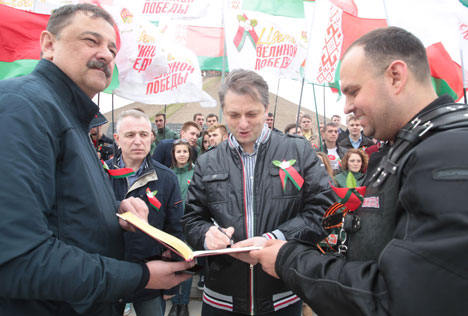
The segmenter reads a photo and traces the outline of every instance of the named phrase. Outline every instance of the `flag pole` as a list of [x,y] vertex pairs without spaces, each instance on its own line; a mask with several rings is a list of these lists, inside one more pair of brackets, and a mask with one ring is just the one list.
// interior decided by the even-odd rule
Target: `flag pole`
[[464,100],[465,104],[468,104],[467,99],[467,95],[465,85],[465,80],[466,82],[467,78],[465,78],[465,67],[463,57],[463,52],[460,48],[461,65],[462,71],[462,82],[463,86]]
[[301,88],[300,97],[298,107],[298,109],[296,121],[296,134],[297,132],[299,121],[300,113],[302,101],[303,90],[305,82],[305,77],[303,77]]
[[[112,128],[112,136],[116,131],[114,121],[114,93],[112,90],[111,101],[111,108]],[[117,156],[116,155],[116,147],[114,143],[113,145],[113,157]]]
[[323,86],[323,103],[324,115],[323,113],[324,120],[324,124],[326,124],[326,108],[325,104],[326,106],[325,92],[325,88],[326,88],[324,84]]
[[273,123],[272,128],[274,129],[276,118],[277,107],[278,99],[279,88],[280,82],[280,78],[278,78],[278,81],[276,93],[275,104],[273,116]]
[[317,124],[319,139],[320,147],[320,151],[323,151],[323,147],[320,130],[320,126],[318,110],[316,98],[315,88],[315,84],[312,84],[313,90],[314,99],[316,115]]
[[[221,78],[221,86],[224,82],[225,77],[226,57],[226,44],[225,25],[225,21],[224,17],[225,13],[225,7],[226,1],[223,1],[222,16],[222,20],[223,40],[223,60]],[[220,104],[219,115],[219,122],[223,121],[222,120],[222,108]]]

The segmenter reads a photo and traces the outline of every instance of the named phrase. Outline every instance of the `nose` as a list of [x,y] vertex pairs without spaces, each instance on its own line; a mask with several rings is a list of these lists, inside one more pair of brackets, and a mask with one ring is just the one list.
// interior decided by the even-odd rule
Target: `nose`
[[245,117],[246,116],[242,116],[239,121],[239,128],[243,129],[247,127],[248,126],[248,122]]
[[140,144],[142,143],[142,139],[141,136],[137,135],[136,135],[134,139],[134,141],[136,144]]
[[354,104],[351,99],[350,101],[349,98],[346,98],[345,106],[344,109],[344,113],[346,114],[350,114],[348,113],[354,112],[355,106],[354,108]]
[[113,53],[104,41],[103,42],[99,47],[98,53],[96,55],[97,59],[104,62],[108,64],[113,61],[115,57]]

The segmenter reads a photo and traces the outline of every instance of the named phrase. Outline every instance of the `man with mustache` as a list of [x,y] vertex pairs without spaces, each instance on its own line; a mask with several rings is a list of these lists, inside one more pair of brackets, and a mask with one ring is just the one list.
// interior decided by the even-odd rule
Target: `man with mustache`
[[130,211],[145,219],[149,216],[146,204],[140,198],[130,198],[117,203],[106,175],[91,143],[88,134],[90,123],[100,109],[90,100],[110,84],[116,56],[118,50],[114,22],[107,12],[91,4],[66,5],[53,11],[46,30],[41,33],[40,42],[42,58],[30,75],[0,82],[0,130],[5,137],[0,143],[0,172],[2,176],[0,183],[0,212],[3,224],[0,233],[0,315],[114,315],[113,302],[144,288],[159,289],[172,287],[189,277],[175,272],[191,267],[194,263],[153,261],[137,263],[123,261],[123,230],[133,228],[117,218],[115,213]]

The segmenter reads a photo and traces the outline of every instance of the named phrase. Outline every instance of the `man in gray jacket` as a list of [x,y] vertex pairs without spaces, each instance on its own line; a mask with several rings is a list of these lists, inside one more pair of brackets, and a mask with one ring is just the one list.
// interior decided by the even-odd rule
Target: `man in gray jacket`
[[0,174],[0,213],[3,221],[0,236],[0,315],[113,315],[112,302],[143,288],[171,288],[188,277],[174,272],[191,267],[193,263],[152,261],[140,264],[121,261],[123,257],[123,229],[130,229],[129,225],[117,220],[115,212],[131,211],[146,219],[149,210],[143,201],[137,198],[130,198],[117,205],[111,187],[88,136],[89,125],[99,109],[90,99],[109,85],[117,52],[116,35],[112,18],[103,10],[91,4],[66,5],[54,11],[40,40],[42,57],[34,71],[29,75],[0,82],[0,131],[4,137],[0,143]]

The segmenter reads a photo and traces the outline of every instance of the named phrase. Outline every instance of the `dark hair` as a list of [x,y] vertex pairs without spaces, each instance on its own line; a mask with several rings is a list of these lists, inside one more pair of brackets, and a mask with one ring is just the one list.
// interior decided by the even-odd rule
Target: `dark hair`
[[356,154],[360,156],[362,161],[362,163],[360,171],[366,170],[368,165],[368,161],[369,159],[367,155],[364,151],[361,150],[356,148],[353,148],[348,150],[344,156],[341,161],[342,166],[342,170],[348,170],[348,161],[350,157],[352,154]]
[[[203,144],[205,136],[208,136],[209,137],[209,133],[207,128],[206,130],[202,131],[200,138],[201,136],[201,153],[205,152],[208,149],[205,149]],[[207,139],[209,140],[209,138]]]
[[269,98],[268,85],[264,79],[259,75],[253,71],[240,69],[237,69],[230,72],[221,86],[219,93],[221,108],[224,108],[224,102],[225,96],[229,90],[240,95],[248,95],[254,100],[263,104],[266,110],[269,104]]
[[268,115],[266,116],[270,117],[274,117],[273,113],[270,112],[266,114]]
[[193,156],[193,152],[189,142],[183,139],[176,139],[178,140],[174,140],[171,151],[171,167],[177,167],[177,162],[175,156],[175,149],[177,145],[185,145],[187,148],[189,153],[189,157],[187,162],[189,165],[189,170],[193,169],[192,168]]
[[333,127],[338,128],[338,125],[333,122],[328,122],[330,123],[326,123],[323,127],[323,132],[326,132],[329,127]]
[[78,12],[82,12],[91,13],[90,17],[93,19],[97,18],[101,18],[107,21],[110,25],[114,27],[115,22],[111,16],[103,9],[95,5],[87,3],[82,3],[76,4],[65,5],[54,10],[53,10],[48,22],[46,30],[55,36],[58,37],[63,28],[70,24],[72,19],[76,14]]
[[194,113],[193,120],[194,122],[196,118],[198,116],[203,116],[204,117],[202,113],[196,113],[195,115]]
[[301,123],[304,118],[308,119],[312,121],[312,117],[308,114],[303,114],[301,117],[300,121]]
[[200,131],[201,131],[201,127],[196,123],[193,121],[188,121],[184,123],[181,129],[182,130],[185,132],[190,128],[188,127],[194,127],[198,129]]
[[[296,128],[296,123],[291,123],[287,125],[286,126],[284,130],[284,133],[287,134],[290,129],[295,128]],[[301,129],[302,132],[302,129],[300,125],[297,125],[297,129]]]
[[216,121],[219,121],[219,119],[217,115],[213,113],[211,113],[207,115],[206,119],[213,117],[217,118],[216,119]]
[[355,41],[347,50],[343,57],[343,60],[349,51],[354,47],[359,46],[363,48],[367,58],[377,70],[383,72],[395,60],[403,60],[419,82],[425,82],[430,80],[430,71],[425,48],[421,41],[411,33],[401,28],[393,27],[380,28],[372,31],[364,35]]
[[164,113],[157,113],[156,115],[155,113],[155,118],[159,116],[162,116],[164,119],[165,122],[166,118],[166,114]]

